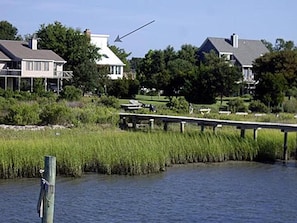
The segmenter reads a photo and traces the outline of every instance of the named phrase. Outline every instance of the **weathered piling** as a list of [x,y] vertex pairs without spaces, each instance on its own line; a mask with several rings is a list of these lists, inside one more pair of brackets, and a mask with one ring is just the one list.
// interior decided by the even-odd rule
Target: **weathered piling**
[[[54,199],[55,191],[56,169],[56,157],[50,156],[45,156],[45,167],[43,171],[42,169],[41,172],[41,187],[39,201],[38,199],[37,211],[42,220],[41,222],[44,223],[53,223],[54,217]],[[43,172],[44,170],[44,175],[43,177]]]

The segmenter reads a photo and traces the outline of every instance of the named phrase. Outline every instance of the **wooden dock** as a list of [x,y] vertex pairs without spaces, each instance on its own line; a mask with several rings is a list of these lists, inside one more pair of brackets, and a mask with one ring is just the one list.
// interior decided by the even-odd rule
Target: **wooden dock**
[[124,129],[128,127],[128,123],[132,123],[132,128],[136,129],[139,122],[144,121],[148,121],[150,130],[154,128],[154,122],[157,120],[163,122],[164,126],[164,130],[167,131],[169,123],[180,123],[180,131],[182,134],[185,130],[185,123],[192,123],[196,124],[201,127],[201,131],[204,131],[204,127],[208,126],[212,127],[214,132],[216,131],[216,128],[224,126],[232,126],[240,130],[240,137],[245,137],[246,130],[253,130],[253,136],[255,140],[257,140],[258,130],[261,129],[274,129],[279,130],[284,133],[284,146],[283,159],[287,160],[288,157],[287,152],[287,146],[288,132],[297,132],[297,124],[276,123],[260,122],[237,121],[227,120],[212,119],[202,118],[189,117],[185,116],[171,116],[165,115],[147,114],[125,113],[120,113],[121,127]]

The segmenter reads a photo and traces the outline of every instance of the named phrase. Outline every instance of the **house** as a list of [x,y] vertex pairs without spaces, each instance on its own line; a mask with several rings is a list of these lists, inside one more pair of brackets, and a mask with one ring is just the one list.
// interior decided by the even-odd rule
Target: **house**
[[61,89],[63,79],[67,79],[72,78],[72,71],[63,71],[63,66],[66,62],[64,59],[51,50],[45,50],[37,49],[37,38],[33,37],[29,42],[24,41],[4,40],[0,40],[0,87],[4,89],[21,90],[21,87],[26,86],[29,90],[33,91],[34,79],[41,78],[44,82],[45,90],[49,90],[49,86],[55,84]]
[[109,35],[91,34],[90,30],[86,29],[88,30],[85,30],[85,34],[89,35],[91,43],[95,45],[95,46],[99,48],[99,53],[102,57],[100,59],[96,61],[97,65],[102,66],[106,66],[108,67],[108,71],[107,75],[112,79],[122,79],[124,75],[124,68],[125,64],[118,58],[108,46],[108,41]]
[[237,34],[232,34],[230,39],[222,38],[208,37],[203,43],[199,49],[198,54],[199,57],[203,57],[203,53],[208,53],[212,50],[217,53],[219,57],[225,57],[231,64],[236,65],[240,67],[244,78],[240,81],[246,84],[247,89],[251,90],[255,87],[255,83],[254,76],[252,69],[253,65],[253,61],[259,57],[269,52],[265,45],[259,40],[255,40],[239,39]]

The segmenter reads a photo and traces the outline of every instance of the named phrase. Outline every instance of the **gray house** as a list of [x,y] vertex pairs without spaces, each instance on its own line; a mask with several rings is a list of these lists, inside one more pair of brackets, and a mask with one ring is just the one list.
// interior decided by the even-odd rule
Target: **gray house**
[[5,89],[20,90],[22,83],[26,82],[30,86],[30,90],[33,91],[33,87],[34,79],[40,79],[44,80],[45,90],[48,90],[50,85],[53,84],[60,88],[62,84],[62,80],[72,78],[72,71],[63,71],[63,66],[66,62],[64,59],[51,50],[45,50],[37,49],[37,38],[33,38],[28,42],[22,41],[4,40],[0,40],[0,87]]
[[203,43],[199,49],[198,53],[199,57],[203,57],[203,53],[208,53],[212,50],[217,53],[219,57],[224,57],[231,62],[230,63],[238,66],[241,68],[243,76],[242,82],[246,84],[248,89],[253,89],[255,84],[254,75],[252,71],[252,65],[254,60],[263,55],[269,51],[263,43],[259,40],[255,40],[239,39],[237,34],[233,34],[230,39],[222,38],[208,37]]

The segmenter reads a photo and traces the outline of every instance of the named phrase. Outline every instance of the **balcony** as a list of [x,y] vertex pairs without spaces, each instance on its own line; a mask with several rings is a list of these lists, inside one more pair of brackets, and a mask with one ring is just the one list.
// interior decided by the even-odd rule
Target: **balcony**
[[[0,69],[0,76],[5,77],[21,77],[22,79],[22,73],[21,69]],[[73,78],[73,71],[56,71],[52,73],[54,75],[51,77],[58,79],[69,79]],[[39,76],[35,74],[31,76],[33,77],[31,78],[39,78]],[[40,78],[43,78],[43,76],[40,76]],[[27,75],[26,78],[28,77]]]
[[20,77],[21,75],[21,70],[19,69],[0,69],[0,76],[5,76],[16,77]]
[[63,79],[71,79],[73,76],[73,71],[58,71],[54,72],[54,77],[60,78]]

